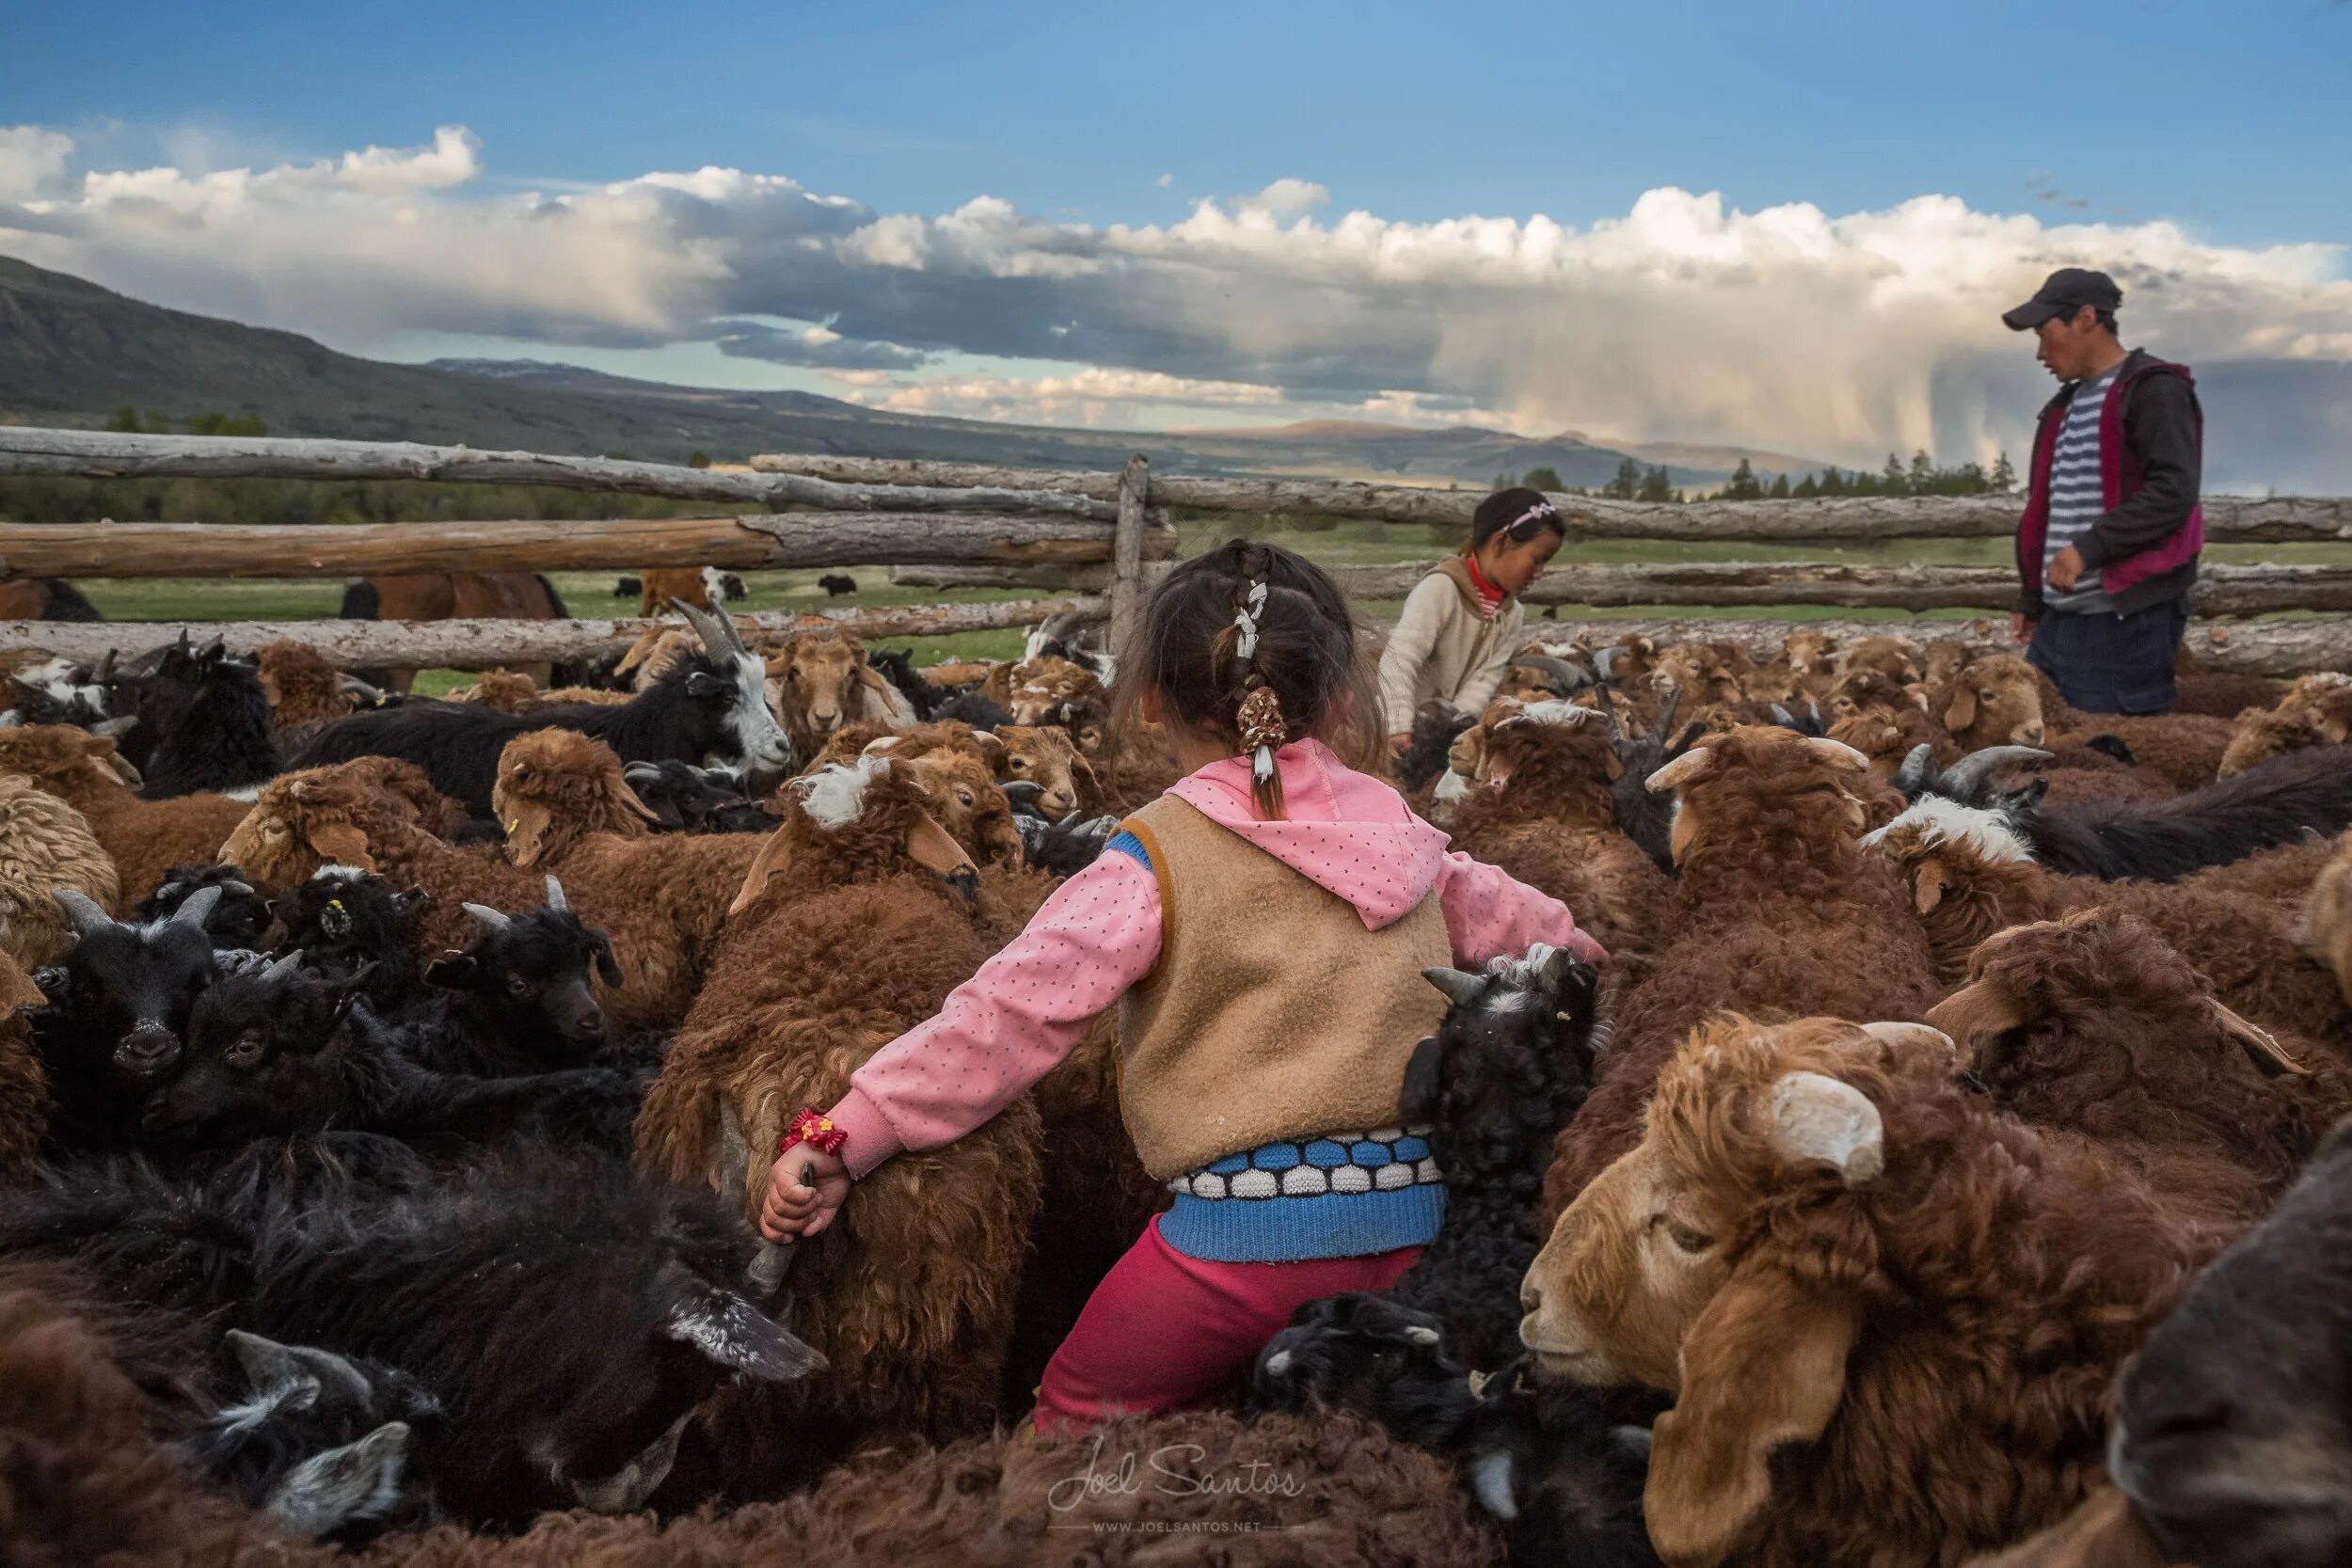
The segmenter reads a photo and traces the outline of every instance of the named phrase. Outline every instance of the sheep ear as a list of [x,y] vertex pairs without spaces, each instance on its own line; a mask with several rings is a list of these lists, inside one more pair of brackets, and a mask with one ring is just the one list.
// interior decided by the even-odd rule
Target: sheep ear
[[608,776],[608,789],[612,804],[621,811],[628,812],[648,824],[660,821],[659,815],[646,806],[637,794],[624,772],[623,776]]
[[2267,1071],[2281,1072],[2296,1076],[2309,1076],[2312,1070],[2283,1046],[2276,1037],[2217,1001],[2210,1001],[2209,1005],[2223,1033],[2243,1046],[2257,1067]]
[[381,1516],[397,1501],[411,1433],[407,1423],[396,1421],[384,1424],[355,1442],[318,1453],[296,1466],[271,1490],[262,1507],[271,1518],[290,1533],[313,1540],[355,1521]]
[[787,827],[780,827],[769,835],[749,869],[727,911],[730,918],[740,913],[757,900],[764,891],[770,879],[789,867],[793,850]]
[[1939,858],[1931,857],[1921,862],[1917,868],[1914,883],[1915,910],[1919,914],[1924,916],[1939,907],[1950,883],[1949,873]]
[[1956,736],[1973,725],[1977,716],[1978,701],[1976,691],[1963,684],[1955,689],[1943,715],[1944,727]]
[[0,954],[0,1020],[24,1009],[44,1006],[47,999],[34,978],[11,958]]
[[1436,1117],[1440,1088],[1443,1053],[1439,1037],[1427,1035],[1416,1044],[1406,1064],[1399,1099],[1399,1116],[1404,1121],[1416,1123],[1430,1121]]
[[1603,766],[1605,777],[1613,783],[1622,778],[1625,770],[1623,762],[1613,748],[1603,753]]
[[602,931],[595,931],[591,933],[596,974],[608,988],[618,990],[624,983],[624,976],[612,943]]
[[478,966],[474,960],[462,955],[449,955],[434,959],[425,969],[423,978],[426,984],[441,989],[461,990],[472,989],[478,979]]
[[1713,1568],[1745,1544],[1772,1496],[1769,1459],[1776,1447],[1819,1439],[1841,1403],[1847,1359],[1858,1331],[1860,1313],[1854,1301],[1807,1287],[1778,1266],[1753,1259],[1738,1269],[1693,1323],[1680,1345],[1681,1385],[1676,1406],[1656,1420],[1645,1499],[1645,1522],[1659,1557],[1682,1568]]
[[660,1329],[664,1337],[694,1348],[713,1363],[770,1383],[794,1380],[825,1367],[824,1357],[735,1292],[705,1289],[675,1307]]
[[355,825],[347,823],[332,823],[308,827],[305,832],[305,837],[312,849],[327,861],[355,866],[368,872],[377,871],[377,864],[369,850],[365,834]]
[[545,849],[545,841],[552,827],[552,814],[546,805],[535,802],[527,802],[516,807],[513,816],[505,824],[508,852],[515,864],[527,867],[535,864]]
[[1649,775],[1645,784],[1647,793],[1661,794],[1677,790],[1711,773],[1720,759],[1720,747],[1695,746]]
[[1484,725],[1474,724],[1460,733],[1450,745],[1448,752],[1448,769],[1466,778],[1474,778],[1484,758],[1486,737]]
[[322,1391],[321,1382],[295,1354],[294,1348],[245,1331],[231,1329],[223,1337],[246,1374],[250,1391],[285,1408],[298,1411],[311,1408]]
[[944,878],[961,871],[977,872],[977,867],[961,846],[927,814],[917,813],[909,828],[904,843],[906,852],[914,863]]

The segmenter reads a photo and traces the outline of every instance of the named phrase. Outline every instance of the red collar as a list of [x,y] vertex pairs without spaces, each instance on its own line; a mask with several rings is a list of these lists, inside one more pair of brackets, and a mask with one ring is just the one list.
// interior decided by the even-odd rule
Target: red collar
[[1505,590],[1494,584],[1485,576],[1473,553],[1467,551],[1463,557],[1470,582],[1484,608],[1490,613],[1499,608],[1506,596]]

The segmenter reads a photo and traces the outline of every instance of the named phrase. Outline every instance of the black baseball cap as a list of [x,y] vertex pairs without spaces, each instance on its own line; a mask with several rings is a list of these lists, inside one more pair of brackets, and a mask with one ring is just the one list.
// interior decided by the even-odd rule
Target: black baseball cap
[[2105,272],[2077,268],[2065,268],[2052,273],[2029,301],[2004,313],[2002,321],[2013,330],[2029,330],[2057,316],[2071,316],[2086,306],[2113,312],[2122,303],[2122,291]]

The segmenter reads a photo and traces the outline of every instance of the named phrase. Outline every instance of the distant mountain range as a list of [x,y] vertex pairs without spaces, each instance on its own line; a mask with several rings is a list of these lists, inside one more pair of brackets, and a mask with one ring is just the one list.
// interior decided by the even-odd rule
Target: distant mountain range
[[1819,467],[1808,460],[1724,447],[1628,446],[1569,435],[1536,439],[1470,427],[1418,428],[1360,421],[1313,421],[1274,428],[1164,432],[1079,430],[890,413],[807,392],[702,388],[639,380],[538,359],[444,359],[422,365],[392,364],[339,353],[300,335],[165,309],[25,262],[0,256],[0,421],[95,425],[124,405],[183,420],[203,412],[257,413],[273,434],[447,443],[681,461],[698,449],[722,461],[785,451],[1099,469],[1118,467],[1137,450],[1169,470],[1231,475],[1315,475],[1482,487],[1499,474],[1549,466],[1571,486],[1602,484],[1627,456],[1668,466],[1676,483],[1704,485],[1725,476],[1744,454],[1764,473]]

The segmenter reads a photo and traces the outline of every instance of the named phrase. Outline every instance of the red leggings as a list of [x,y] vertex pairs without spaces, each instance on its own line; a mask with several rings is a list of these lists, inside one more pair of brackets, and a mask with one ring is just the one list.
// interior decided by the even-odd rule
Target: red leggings
[[1265,1263],[1205,1261],[1177,1253],[1161,1239],[1156,1216],[1142,1237],[1108,1272],[1044,1370],[1034,1418],[1040,1431],[1051,1434],[1078,1433],[1116,1414],[1162,1411],[1213,1402],[1230,1392],[1267,1341],[1310,1300],[1341,1291],[1385,1290],[1419,1257],[1418,1245],[1366,1257]]

